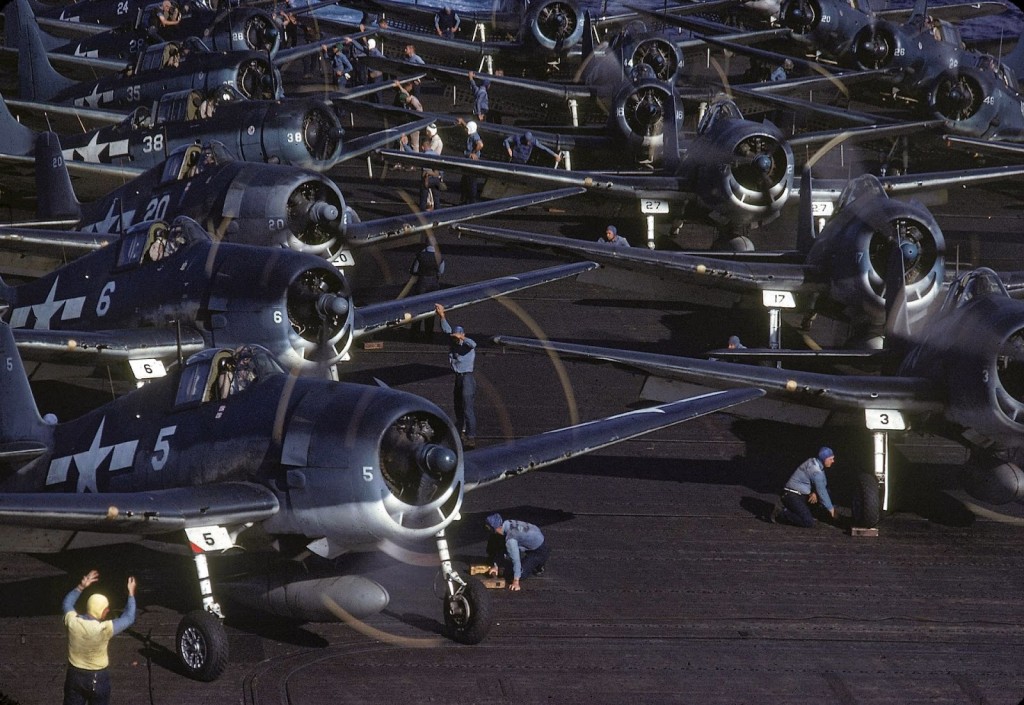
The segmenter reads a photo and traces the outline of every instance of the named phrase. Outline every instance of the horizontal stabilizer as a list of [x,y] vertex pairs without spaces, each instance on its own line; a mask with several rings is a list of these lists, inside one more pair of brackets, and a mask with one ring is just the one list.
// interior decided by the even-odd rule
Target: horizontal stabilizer
[[618,415],[517,440],[504,444],[467,452],[465,458],[466,491],[531,471],[663,428],[731,407],[763,396],[764,392],[758,389],[740,389],[721,392],[715,392],[658,406],[631,411]]

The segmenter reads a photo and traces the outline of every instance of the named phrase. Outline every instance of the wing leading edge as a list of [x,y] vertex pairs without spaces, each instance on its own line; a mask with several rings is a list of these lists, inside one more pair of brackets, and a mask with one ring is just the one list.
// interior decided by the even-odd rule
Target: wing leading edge
[[658,406],[631,411],[622,414],[513,441],[509,443],[468,452],[465,457],[466,492],[471,490],[525,473],[653,431],[725,409],[758,398],[765,393],[759,389],[742,389],[711,393]]
[[941,413],[945,408],[944,400],[934,381],[920,377],[907,377],[864,375],[839,375],[789,370],[730,362],[707,360],[532,339],[499,336],[494,341],[508,348],[557,354],[624,365],[655,376],[714,387],[755,387],[763,390],[770,398],[816,408],[857,410],[866,409],[893,409],[917,413]]
[[247,482],[227,482],[205,486],[129,493],[0,493],[0,525],[60,531],[80,531],[136,535],[164,533],[213,524],[237,524],[264,520],[275,514],[279,508],[278,498],[267,488]]

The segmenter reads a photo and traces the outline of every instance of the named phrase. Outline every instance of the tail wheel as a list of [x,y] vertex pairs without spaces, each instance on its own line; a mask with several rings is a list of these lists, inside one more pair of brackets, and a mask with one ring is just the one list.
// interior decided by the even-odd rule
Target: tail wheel
[[863,528],[874,528],[880,523],[881,515],[878,481],[872,473],[858,473],[854,490],[855,492],[852,504],[853,526]]
[[452,596],[446,598],[444,608],[445,625],[448,636],[455,641],[469,645],[480,643],[486,636],[493,622],[491,601],[486,589],[479,580],[468,578],[464,588]]
[[224,673],[228,663],[228,639],[221,621],[214,615],[204,610],[194,610],[183,617],[178,627],[175,641],[177,654],[186,674],[193,679],[205,682],[212,682]]

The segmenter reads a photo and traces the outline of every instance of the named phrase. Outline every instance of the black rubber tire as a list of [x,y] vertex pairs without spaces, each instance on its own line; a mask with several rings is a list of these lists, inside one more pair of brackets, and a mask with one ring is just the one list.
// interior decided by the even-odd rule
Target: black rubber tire
[[490,629],[493,621],[491,600],[487,590],[479,580],[468,577],[465,589],[454,597],[446,598],[444,604],[444,617],[446,632],[450,639],[463,644],[472,645],[483,641]]
[[216,680],[225,670],[228,664],[229,648],[226,632],[220,619],[205,610],[194,610],[183,617],[178,626],[175,642],[176,652],[186,675],[198,681],[209,682]]
[[852,516],[853,526],[863,528],[875,528],[880,523],[881,517],[879,485],[873,473],[858,473],[855,485],[855,491],[852,503]]

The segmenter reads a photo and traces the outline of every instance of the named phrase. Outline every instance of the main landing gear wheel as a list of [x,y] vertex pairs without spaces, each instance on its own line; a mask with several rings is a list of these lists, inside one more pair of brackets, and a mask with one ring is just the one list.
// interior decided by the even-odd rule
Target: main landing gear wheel
[[855,491],[852,503],[852,512],[853,526],[863,528],[875,528],[881,520],[879,489],[878,481],[872,473],[859,473],[856,480]]
[[178,657],[187,675],[196,680],[207,682],[215,680],[224,672],[228,663],[228,641],[226,632],[219,618],[205,610],[194,610],[184,616],[178,626],[175,644]]
[[478,644],[485,638],[492,624],[492,608],[491,601],[486,589],[479,580],[468,578],[464,587],[453,595],[445,598],[444,611],[445,626],[449,637],[455,641],[469,645]]

